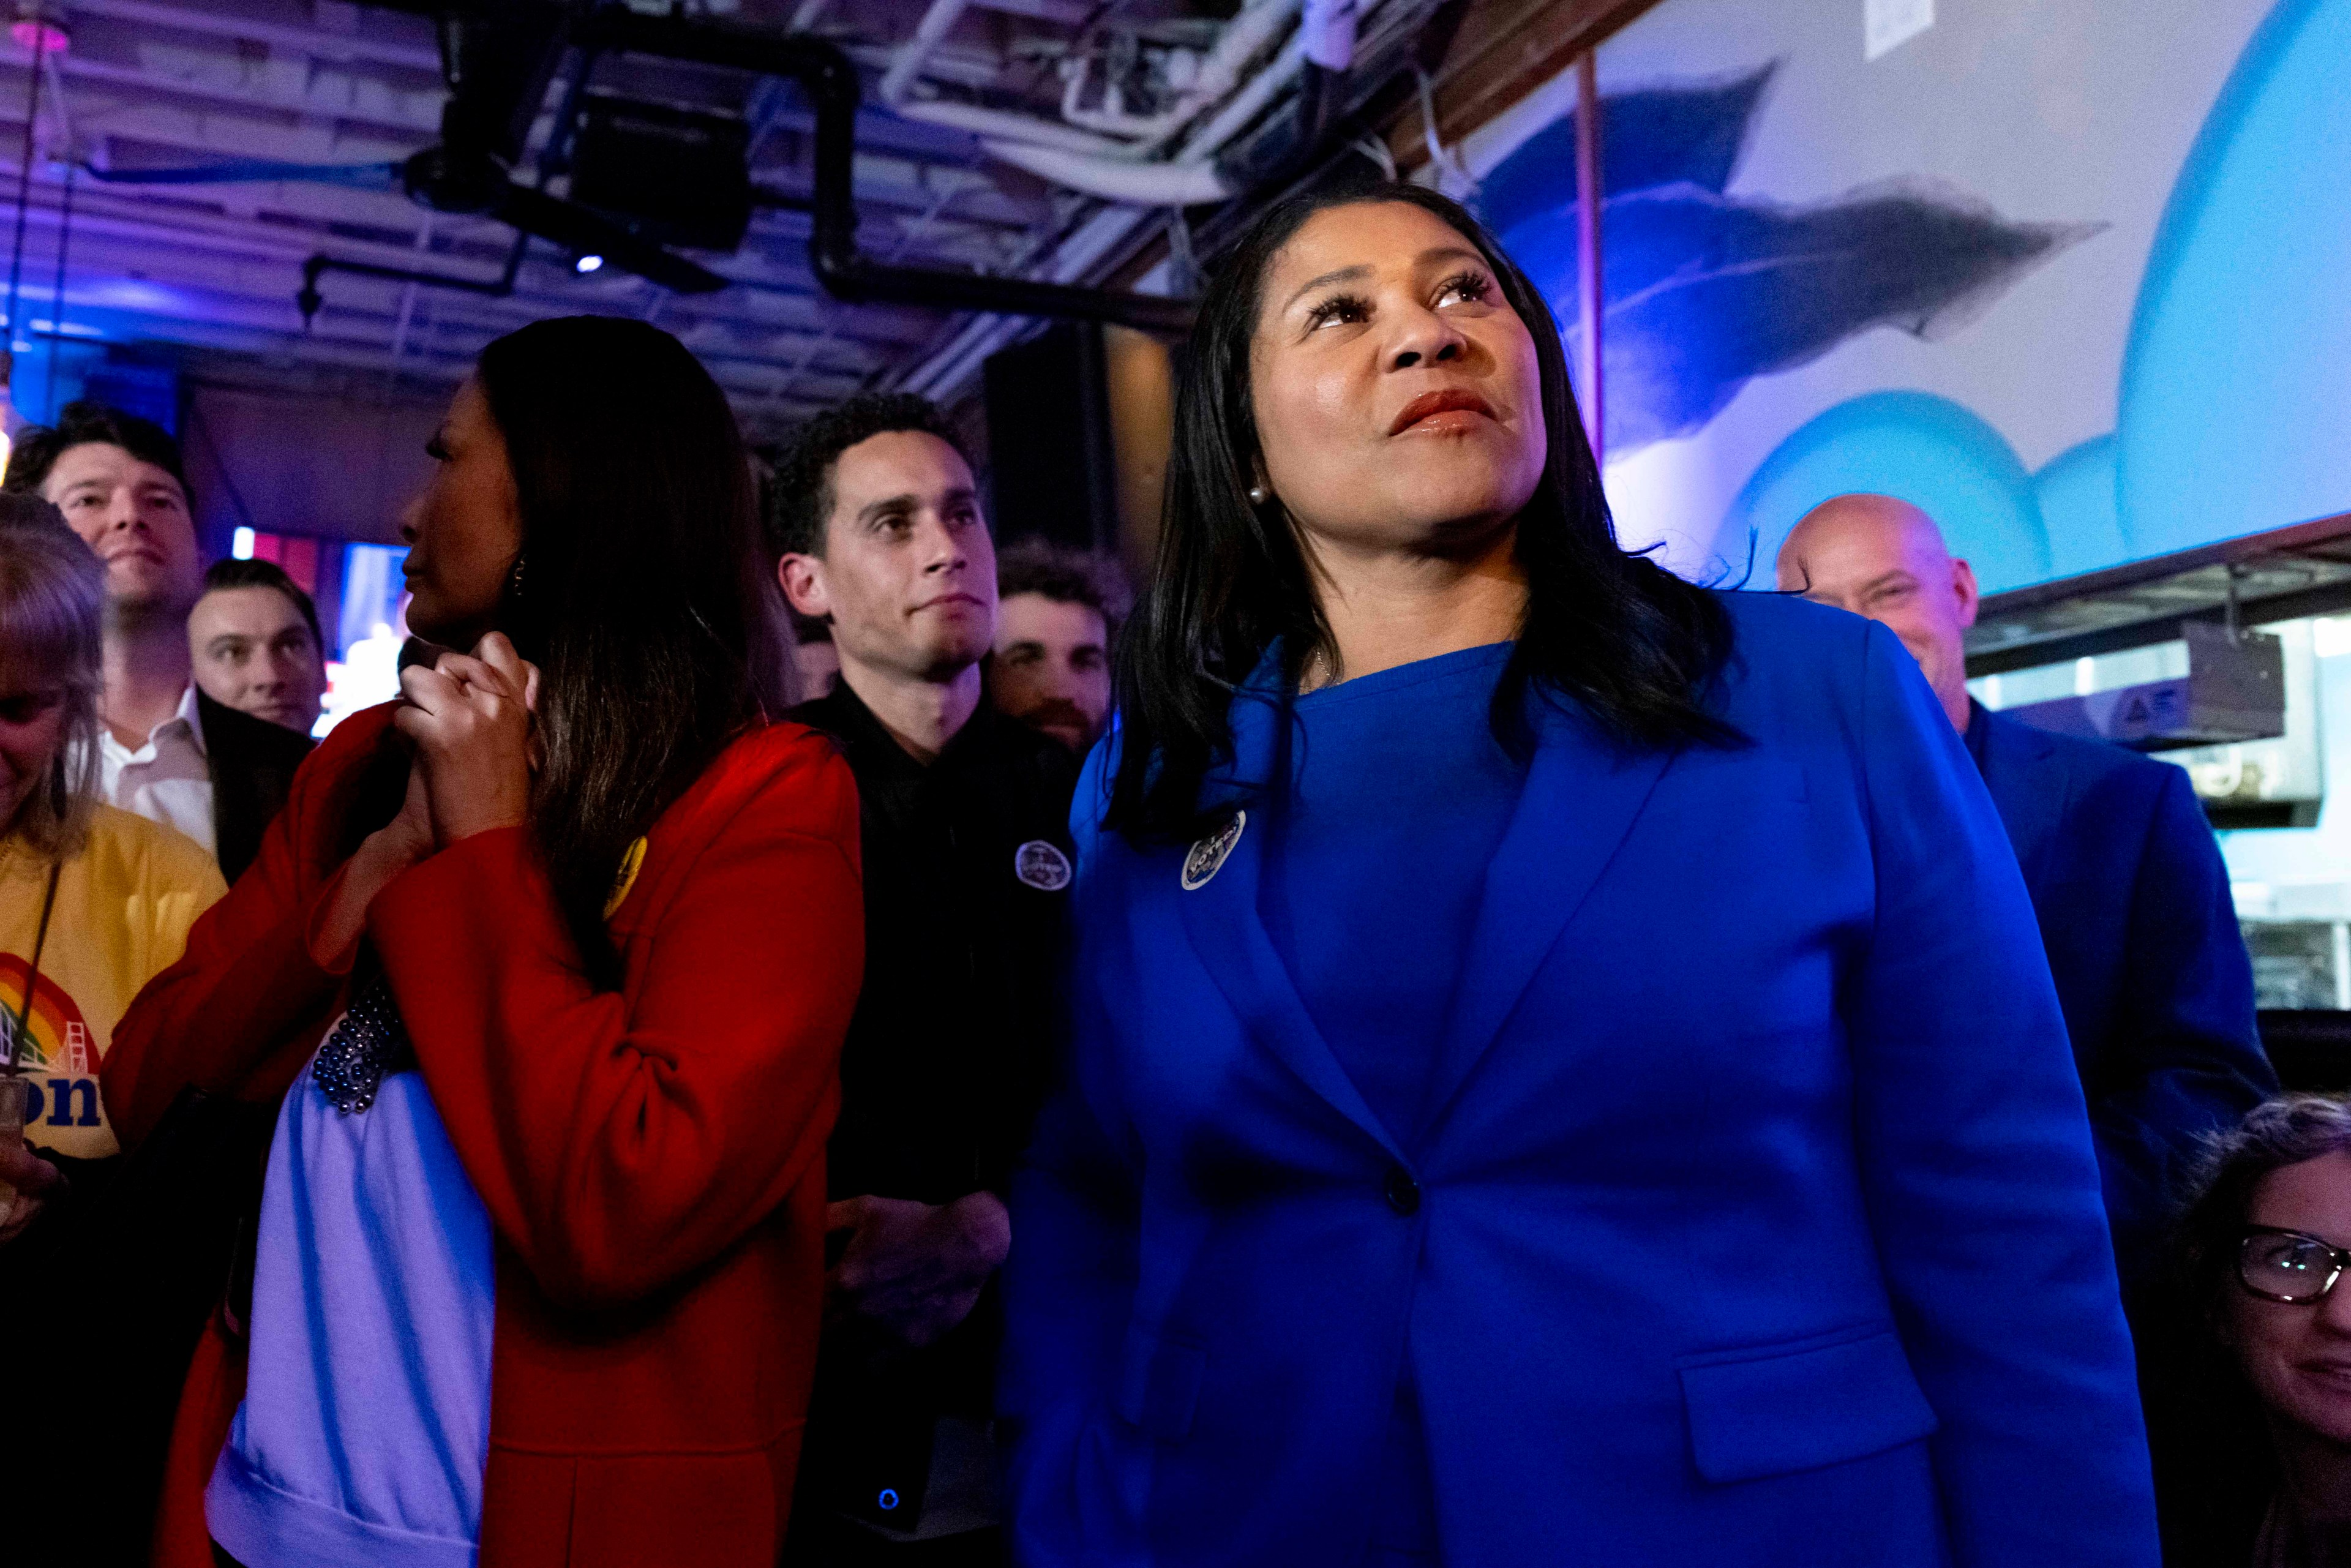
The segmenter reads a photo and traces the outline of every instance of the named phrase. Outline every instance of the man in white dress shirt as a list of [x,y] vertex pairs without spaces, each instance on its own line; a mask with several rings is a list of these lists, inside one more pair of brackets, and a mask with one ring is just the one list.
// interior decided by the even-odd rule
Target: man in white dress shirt
[[54,428],[26,431],[12,451],[5,483],[10,489],[31,490],[55,504],[106,565],[102,760],[104,797],[110,803],[175,828],[212,851],[215,846],[213,786],[193,674],[186,618],[203,590],[203,571],[188,491],[176,443],[157,423],[86,401],[64,408]]

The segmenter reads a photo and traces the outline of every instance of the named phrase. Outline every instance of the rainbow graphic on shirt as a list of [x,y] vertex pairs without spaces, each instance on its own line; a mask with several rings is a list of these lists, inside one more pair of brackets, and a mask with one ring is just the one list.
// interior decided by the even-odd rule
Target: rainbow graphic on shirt
[[[31,1008],[25,1013],[24,1034],[16,1051],[18,1071],[32,1084],[24,1133],[28,1143],[81,1157],[113,1154],[118,1146],[100,1102],[98,1078],[99,1052],[83,1015],[72,998],[46,974],[34,985]],[[0,1052],[16,1035],[31,967],[17,955],[0,953]]]

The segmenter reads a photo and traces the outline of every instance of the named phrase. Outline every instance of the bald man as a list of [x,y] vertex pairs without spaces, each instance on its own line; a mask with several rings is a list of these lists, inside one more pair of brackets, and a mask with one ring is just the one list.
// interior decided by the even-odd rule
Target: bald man
[[1915,507],[1882,495],[1846,495],[1822,504],[1798,523],[1777,557],[1779,588],[1885,623],[1917,660],[1986,783],[2014,847],[2036,913],[2085,1090],[2120,1269],[2126,1287],[2148,1282],[2162,1266],[2171,1204],[2202,1134],[2234,1124],[2278,1086],[2255,1030],[2252,974],[2216,842],[2183,769],[2100,742],[2049,734],[1984,710],[1966,691],[1963,633],[1976,620],[1979,590],[1969,564],[1951,556],[1934,521]]

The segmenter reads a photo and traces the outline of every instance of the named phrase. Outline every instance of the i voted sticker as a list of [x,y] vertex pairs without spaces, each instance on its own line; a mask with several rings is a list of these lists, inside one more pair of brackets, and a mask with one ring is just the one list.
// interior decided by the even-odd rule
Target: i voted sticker
[[1072,879],[1072,868],[1066,855],[1054,844],[1046,841],[1030,841],[1020,845],[1016,852],[1014,871],[1017,878],[1026,885],[1044,892],[1058,892],[1067,887]]
[[1188,852],[1182,868],[1181,885],[1185,891],[1196,891],[1215,876],[1238,841],[1246,826],[1246,810],[1240,810],[1215,833],[1196,842]]

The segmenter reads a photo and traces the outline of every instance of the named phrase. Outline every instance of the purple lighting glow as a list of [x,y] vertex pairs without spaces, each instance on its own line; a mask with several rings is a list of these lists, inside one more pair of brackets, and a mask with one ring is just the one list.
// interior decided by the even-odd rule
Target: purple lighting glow
[[18,47],[43,55],[62,54],[69,48],[70,37],[61,26],[37,17],[26,17],[13,22],[9,27],[10,37]]

